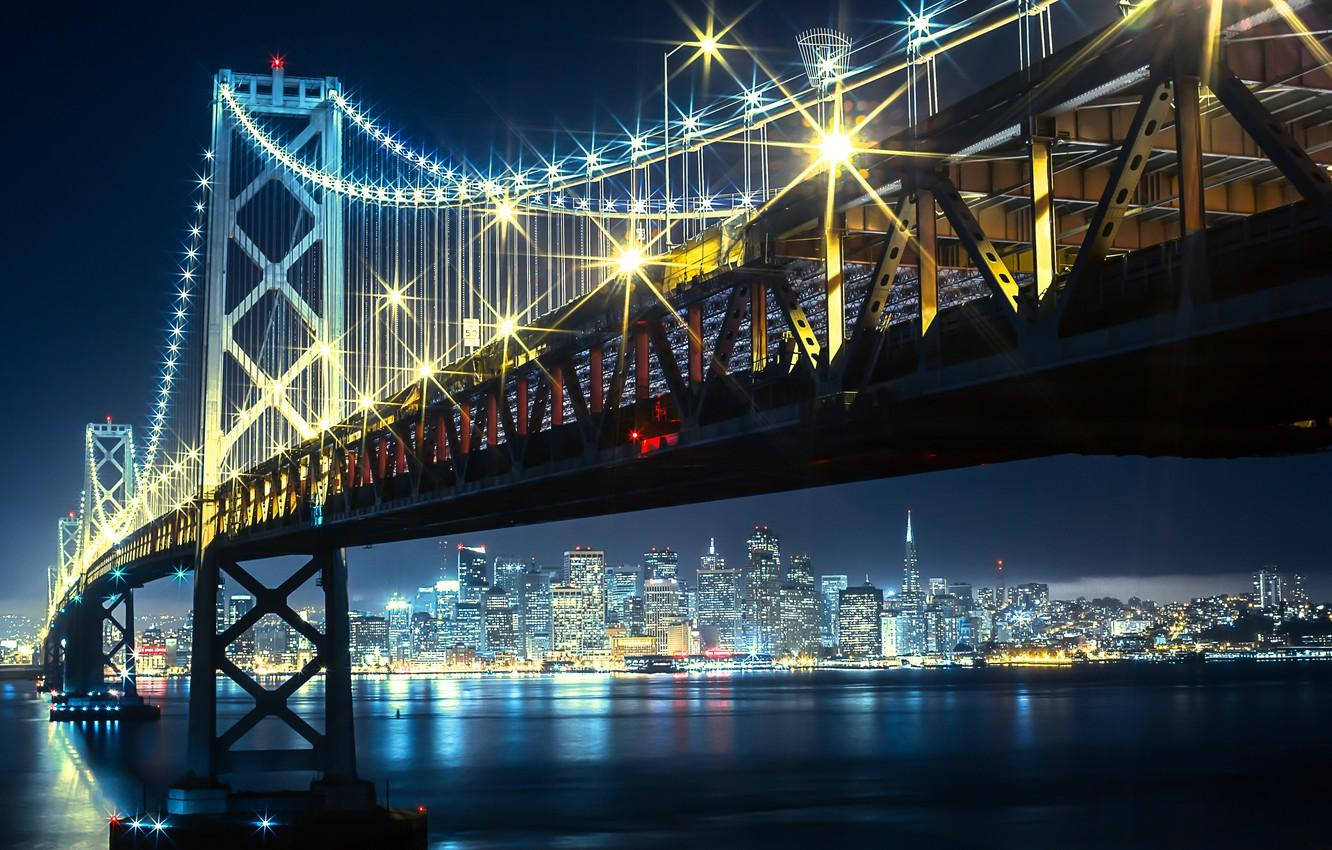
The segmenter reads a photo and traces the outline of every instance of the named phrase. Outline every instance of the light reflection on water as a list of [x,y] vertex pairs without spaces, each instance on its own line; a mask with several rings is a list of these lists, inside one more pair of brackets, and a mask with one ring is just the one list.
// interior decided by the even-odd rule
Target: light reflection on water
[[[1175,668],[1147,670],[838,671],[693,676],[369,677],[355,682],[359,768],[399,805],[428,805],[435,846],[461,848],[547,846],[809,846],[837,835],[878,845],[896,839],[953,846],[1051,845],[1076,835],[1081,846],[1141,845],[1182,836],[1173,824],[1208,824],[1226,845],[1257,839],[1255,825],[1312,823],[1321,767],[1332,754],[1324,711],[1332,701],[1332,668]],[[0,686],[5,761],[0,790],[15,815],[0,846],[59,847],[104,846],[106,812],[157,804],[167,784],[183,772],[187,698],[185,681],[146,680],[141,690],[164,708],[156,724],[49,724],[28,686]],[[295,708],[322,729],[321,679],[301,690]],[[227,686],[219,710],[223,729],[248,708],[244,694]],[[1241,818],[1249,793],[1261,793],[1270,810],[1263,818]],[[284,745],[284,732],[256,729],[254,743]]]

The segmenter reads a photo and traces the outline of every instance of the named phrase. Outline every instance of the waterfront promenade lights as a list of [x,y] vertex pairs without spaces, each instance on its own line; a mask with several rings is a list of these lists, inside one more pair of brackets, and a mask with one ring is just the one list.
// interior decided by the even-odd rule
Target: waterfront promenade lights
[[[683,48],[692,47],[697,49],[690,61],[700,55],[711,58],[719,54],[721,46],[712,34],[702,36],[697,42],[683,42],[663,54],[663,117],[664,203],[663,209],[665,234],[663,241],[668,248],[671,244],[671,225],[670,134],[669,63],[670,57]],[[682,199],[687,193],[687,187],[682,187]]]

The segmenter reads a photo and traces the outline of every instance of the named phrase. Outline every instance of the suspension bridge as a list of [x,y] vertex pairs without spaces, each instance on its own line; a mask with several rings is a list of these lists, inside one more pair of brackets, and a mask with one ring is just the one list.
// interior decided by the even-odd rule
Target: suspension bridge
[[[924,12],[896,25],[897,36],[855,40],[829,29],[805,32],[791,64],[772,69],[729,30],[709,28],[663,57],[662,118],[611,138],[584,138],[486,170],[412,147],[335,79],[290,76],[279,59],[265,73],[218,72],[212,89],[213,126],[181,261],[155,398],[145,426],[90,424],[81,509],[61,520],[42,664],[66,693],[134,692],[133,590],[155,579],[193,577],[194,604],[188,776],[170,802],[182,814],[225,807],[224,777],[265,769],[313,771],[327,805],[365,805],[352,734],[345,547],[1070,452],[1210,457],[1318,451],[1332,440],[1332,379],[1324,355],[1332,330],[1332,61],[1320,9],[1291,0],[1129,3],[1109,26],[1058,45],[1048,0],[1019,0],[971,13]],[[269,690],[231,662],[225,648],[265,615],[277,615],[316,646],[314,661],[280,687]],[[738,81],[735,94],[689,110],[669,98],[671,81],[704,63]],[[953,62],[985,61],[999,79],[950,103],[939,94]],[[223,573],[256,597],[255,609],[219,632],[214,593]],[[229,729],[218,729],[216,679],[221,672],[254,698],[253,710]],[[286,723],[309,746],[285,751],[236,746],[266,717]],[[286,699],[318,673],[326,678],[322,729],[289,710]],[[259,583],[243,564],[279,554],[309,558],[276,588]],[[305,622],[286,600],[316,576],[325,595],[325,628]]]

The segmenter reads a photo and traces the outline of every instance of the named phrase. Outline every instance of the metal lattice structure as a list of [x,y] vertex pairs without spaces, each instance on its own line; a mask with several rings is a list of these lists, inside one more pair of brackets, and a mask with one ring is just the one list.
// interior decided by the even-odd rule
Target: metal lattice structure
[[[120,539],[126,524],[132,524],[137,519],[130,510],[136,492],[134,431],[130,424],[88,423],[85,429],[85,464],[81,521],[82,540],[80,546],[85,551],[91,549],[96,541]],[[62,545],[64,529],[62,524]]]

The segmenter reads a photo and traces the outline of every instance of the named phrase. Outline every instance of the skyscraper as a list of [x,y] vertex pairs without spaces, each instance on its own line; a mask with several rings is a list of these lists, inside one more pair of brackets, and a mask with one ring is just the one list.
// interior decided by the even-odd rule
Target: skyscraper
[[679,556],[669,547],[659,548],[655,546],[643,554],[643,563],[648,572],[646,577],[661,579],[678,578],[678,572]]
[[792,555],[788,562],[785,579],[779,590],[779,611],[780,629],[779,648],[781,653],[796,655],[815,652],[819,642],[819,623],[818,598],[808,555]]
[[460,543],[457,547],[457,573],[459,584],[460,600],[466,602],[479,602],[490,582],[490,572],[489,563],[484,546],[469,546]]
[[349,617],[351,659],[353,665],[383,665],[388,659],[388,635],[387,622],[384,617],[355,613]]
[[745,592],[744,608],[746,637],[752,649],[761,653],[771,653],[777,649],[779,637],[779,591],[782,575],[779,540],[766,525],[756,525],[747,542],[747,563],[744,586]]
[[407,661],[411,655],[411,623],[412,607],[411,602],[394,591],[386,606],[390,659],[395,662]]
[[606,590],[604,578],[605,558],[603,551],[578,547],[564,553],[564,568],[568,585],[582,591],[583,617],[581,648],[585,650],[601,649],[607,647],[606,622]]
[[494,562],[494,579],[493,584],[511,595],[515,594],[520,582],[520,576],[527,571],[533,561],[507,557],[497,557]]
[[1283,583],[1281,577],[1276,571],[1276,565],[1265,565],[1255,573],[1253,582],[1255,603],[1262,610],[1274,610],[1280,607],[1282,600]]
[[844,657],[855,659],[865,659],[878,657],[882,654],[881,641],[881,613],[883,598],[882,591],[867,582],[863,585],[839,591],[839,650]]
[[585,619],[585,594],[581,589],[571,586],[559,586],[551,589],[551,647],[553,652],[573,654],[577,654],[583,649],[583,635]]
[[736,650],[741,648],[742,626],[741,590],[739,570],[725,567],[725,559],[715,551],[715,542],[710,540],[708,553],[702,556],[697,574],[698,596],[698,624],[702,641],[710,648]]
[[552,649],[551,603],[552,586],[550,573],[543,571],[529,571],[521,576],[522,588],[520,599],[522,610],[520,621],[521,641],[519,651],[526,659],[541,660]]
[[516,654],[516,642],[514,620],[514,615],[509,602],[509,596],[501,586],[493,586],[484,595],[484,605],[483,610],[485,637],[485,653],[491,657]]
[[646,634],[657,639],[657,653],[665,653],[667,649],[667,641],[670,627],[676,623],[681,622],[679,585],[675,578],[666,579],[648,579],[645,583],[644,595],[645,625]]
[[[254,628],[253,626],[237,637],[228,648],[228,656],[242,667],[252,665],[256,647]],[[227,618],[225,622],[229,626],[233,625],[255,607],[254,597],[248,594],[231,594]]]
[[830,648],[837,645],[837,627],[839,592],[848,587],[848,577],[844,575],[825,575],[820,577],[819,586],[821,598],[820,613],[820,640],[823,646]]
[[916,547],[913,534],[911,512],[909,508],[907,520],[903,568],[903,578],[901,590],[899,597],[903,605],[921,605],[924,601],[921,586]]
[[606,567],[607,605],[607,623],[623,624],[625,617],[625,605],[627,601],[642,594],[643,571],[638,565]]

